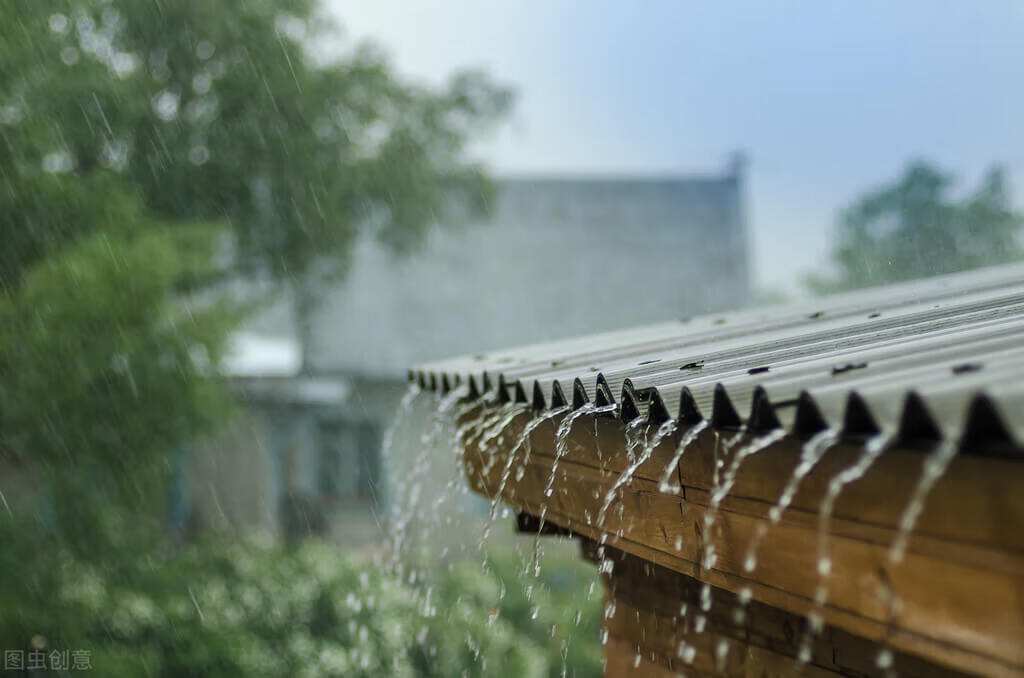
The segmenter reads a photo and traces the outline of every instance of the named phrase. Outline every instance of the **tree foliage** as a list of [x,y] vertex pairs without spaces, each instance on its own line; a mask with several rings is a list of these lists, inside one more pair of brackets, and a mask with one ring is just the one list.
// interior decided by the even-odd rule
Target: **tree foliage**
[[66,464],[88,456],[126,472],[134,462],[200,434],[224,415],[211,379],[227,333],[240,318],[242,310],[205,293],[202,304],[181,295],[240,274],[286,281],[308,274],[341,275],[354,238],[374,234],[403,252],[414,248],[431,226],[487,207],[490,183],[466,153],[466,144],[498,120],[509,103],[510,93],[478,73],[462,73],[438,89],[409,84],[397,77],[379,49],[353,44],[329,59],[322,45],[339,42],[339,31],[311,0],[250,0],[153,2],[149,0],[14,0],[0,8],[0,242],[0,368],[0,451]]
[[[219,281],[244,275],[284,282],[309,274],[341,276],[355,238],[378,237],[399,251],[412,251],[432,227],[487,208],[491,186],[466,147],[499,119],[510,102],[509,92],[478,73],[461,73],[439,88],[405,83],[373,46],[352,45],[328,59],[322,45],[341,39],[313,0],[9,0],[0,10],[0,467],[35,471],[39,490],[19,506],[0,494],[0,565],[0,646],[22,648],[35,633],[113,654],[102,673],[126,666],[125,675],[240,675],[256,658],[271,661],[270,675],[292,675],[329,657],[336,668],[325,675],[357,675],[391,667],[395,629],[385,625],[404,620],[410,604],[390,599],[399,585],[374,576],[368,595],[379,595],[381,618],[365,622],[336,597],[362,583],[355,568],[340,562],[326,575],[300,554],[265,552],[252,572],[237,571],[219,548],[177,553],[161,530],[171,451],[223,422],[231,403],[216,373],[228,336],[247,310],[220,292]],[[517,675],[533,672],[530,651],[518,648],[507,627],[479,634],[485,654]],[[241,585],[258,588],[259,608],[240,621],[228,605],[216,625],[204,622],[195,597],[233,596]],[[484,627],[476,617],[431,625],[431,638],[451,627],[435,644],[453,656],[466,644],[456,633]],[[395,675],[433,675],[403,655]],[[299,631],[280,606],[294,604],[303,621]],[[299,583],[315,589],[308,600],[288,590]],[[373,651],[370,667],[362,666],[364,644]],[[95,598],[92,583],[113,597]],[[313,631],[322,622],[331,639]]]
[[832,257],[836,270],[836,277],[811,277],[807,282],[813,291],[823,293],[931,276],[1013,261],[1024,255],[1020,239],[1024,218],[1013,209],[1004,173],[1000,168],[991,168],[975,192],[960,201],[950,195],[953,183],[950,177],[929,165],[919,162],[910,165],[899,181],[866,194],[842,212]]
[[[12,534],[0,526],[5,546],[0,559],[13,584],[0,587],[0,603],[7,612],[0,620],[0,636],[8,650],[42,645],[47,649],[90,649],[92,668],[106,676],[399,676],[428,678],[454,675],[507,677],[561,675],[562,655],[568,656],[568,676],[600,676],[600,650],[595,638],[601,615],[599,596],[585,599],[583,565],[558,570],[580,578],[550,593],[538,591],[532,601],[518,600],[508,612],[492,616],[491,608],[503,585],[514,585],[515,571],[486,575],[478,568],[439,569],[417,587],[313,540],[287,550],[250,540],[244,542],[204,541],[172,553],[139,554],[146,566],[126,560],[101,565],[81,560],[63,548],[52,548],[45,566],[29,569],[19,563],[35,548],[50,546],[30,533]],[[593,638],[588,643],[557,644],[577,631],[576,609]],[[495,559],[511,565],[512,558]]]

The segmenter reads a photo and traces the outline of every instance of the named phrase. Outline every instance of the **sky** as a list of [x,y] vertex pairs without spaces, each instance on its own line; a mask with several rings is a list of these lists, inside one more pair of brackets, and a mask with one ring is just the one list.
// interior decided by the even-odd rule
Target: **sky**
[[755,278],[760,289],[795,292],[805,272],[826,270],[830,236],[839,210],[862,193],[897,178],[910,160],[923,157],[956,176],[960,190],[970,190],[994,162],[1008,169],[1017,206],[1024,204],[1024,2],[1018,0],[780,1],[721,2],[570,0],[431,0],[328,0],[328,8],[341,19],[348,39],[371,39],[386,48],[401,74],[438,84],[458,68],[482,68],[519,92],[511,122],[477,150],[498,176],[532,174],[614,175],[705,174],[724,171],[729,154],[740,149],[749,156],[747,208]]

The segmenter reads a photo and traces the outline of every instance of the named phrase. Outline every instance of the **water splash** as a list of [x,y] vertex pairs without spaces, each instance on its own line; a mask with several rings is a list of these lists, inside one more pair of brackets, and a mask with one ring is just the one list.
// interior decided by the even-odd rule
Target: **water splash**
[[691,427],[684,433],[679,442],[674,456],[666,467],[659,484],[659,490],[664,493],[677,494],[682,490],[682,485],[673,485],[669,483],[669,479],[676,470],[685,452],[688,448],[699,436],[704,431],[709,427],[709,421],[706,419],[702,419]]
[[640,447],[644,442],[644,437],[640,430],[646,420],[642,415],[640,415],[629,421],[625,428],[624,435],[626,443],[626,458],[631,464],[635,459],[635,454],[636,448]]
[[[607,512],[616,497],[619,490],[630,482],[640,466],[647,461],[664,438],[674,433],[677,427],[677,421],[672,418],[663,423],[651,437],[645,441],[640,455],[635,458],[632,462],[619,476],[606,493],[604,500],[598,514],[596,525],[602,530],[601,543],[605,543],[607,535],[603,530],[606,520]],[[645,417],[639,416],[627,425],[627,430],[637,421],[643,423]]]
[[771,526],[778,525],[785,511],[789,508],[802,481],[811,472],[828,450],[835,446],[839,439],[839,432],[834,429],[828,428],[811,437],[802,447],[800,460],[775,505],[769,510],[767,523],[759,522],[746,554],[743,565],[745,572],[751,572],[756,568],[758,551],[761,542]]

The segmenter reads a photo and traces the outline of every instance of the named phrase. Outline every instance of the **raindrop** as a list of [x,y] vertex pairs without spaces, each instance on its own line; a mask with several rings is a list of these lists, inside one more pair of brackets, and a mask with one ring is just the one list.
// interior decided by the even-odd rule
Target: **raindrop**
[[23,119],[23,111],[22,107],[16,104],[11,104],[0,107],[0,124],[11,125],[18,123]]
[[179,108],[179,95],[178,95],[166,89],[155,95],[152,101],[153,110],[160,119],[168,122],[173,120],[177,117]]
[[92,18],[83,12],[76,13],[75,21],[79,32],[85,34],[92,33],[95,28],[95,23]]
[[119,78],[124,78],[134,72],[138,65],[138,61],[134,55],[127,53],[115,53],[111,60],[111,67]]
[[57,152],[48,154],[43,158],[42,165],[43,170],[49,173],[62,173],[70,171],[74,166],[74,162],[70,154],[66,152]]
[[313,128],[314,134],[319,140],[324,141],[331,139],[334,135],[335,128],[327,118],[319,118],[314,121]]
[[201,166],[205,164],[209,159],[209,152],[206,146],[202,145],[192,146],[189,152],[189,159],[194,165]]
[[79,61],[79,53],[77,49],[73,47],[64,47],[60,53],[61,60],[68,66],[73,65]]
[[209,74],[205,73],[198,73],[193,78],[192,83],[192,87],[195,92],[199,94],[206,94],[211,89],[211,78]]
[[67,17],[64,14],[56,13],[49,16],[49,27],[54,32],[62,35],[67,33],[70,27],[70,23]]
[[200,59],[205,61],[206,60],[213,56],[215,49],[214,45],[208,41],[200,41],[196,47],[196,56]]

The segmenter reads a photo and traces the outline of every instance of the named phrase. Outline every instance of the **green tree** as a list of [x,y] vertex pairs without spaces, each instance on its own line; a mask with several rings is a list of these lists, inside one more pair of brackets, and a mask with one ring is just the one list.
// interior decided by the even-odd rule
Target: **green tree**
[[321,46],[340,35],[313,0],[250,0],[153,2],[149,0],[14,0],[0,9],[0,242],[0,375],[0,449],[6,456],[39,461],[57,474],[80,474],[79,463],[98,465],[138,484],[138,471],[223,419],[225,401],[212,377],[227,334],[244,310],[217,293],[220,281],[245,276],[277,281],[300,291],[298,308],[306,310],[314,303],[309,278],[342,276],[353,241],[364,234],[378,237],[399,251],[412,251],[432,226],[487,209],[491,183],[466,154],[466,144],[499,120],[511,96],[480,73],[459,73],[444,87],[430,88],[403,83],[376,48],[358,44],[329,59]]
[[[25,647],[34,633],[46,637],[51,647],[100,646],[122,658],[128,676],[154,667],[168,675],[236,674],[237,663],[270,653],[286,664],[273,674],[288,675],[327,648],[336,664],[358,661],[346,616],[326,609],[351,582],[330,584],[331,599],[303,611],[330,617],[330,638],[298,637],[296,646],[280,657],[279,631],[212,629],[197,612],[190,582],[216,589],[278,577],[268,609],[296,601],[286,591],[307,574],[301,559],[283,552],[262,558],[270,571],[238,578],[217,554],[175,557],[161,540],[171,450],[217,426],[230,411],[230,399],[215,374],[228,336],[247,309],[224,293],[221,282],[247,276],[295,287],[304,308],[315,302],[306,283],[313,277],[341,277],[355,238],[376,236],[399,252],[412,252],[434,225],[453,223],[487,208],[492,187],[465,147],[502,117],[511,95],[479,73],[458,74],[442,87],[430,88],[402,82],[379,49],[355,44],[329,58],[321,46],[341,38],[313,0],[54,0],[10,0],[0,13],[0,468],[28,467],[41,474],[41,491],[17,504],[0,494],[0,553],[6,575],[0,586],[0,646]],[[107,625],[107,613],[121,609],[116,601],[64,600],[62,590],[99,579],[121,597],[128,617],[156,609],[177,615],[186,633],[153,626],[148,612],[121,630]],[[507,661],[511,676],[529,672],[533,651],[519,652],[508,628],[498,627],[484,638],[494,665]],[[446,658],[463,652],[464,637],[441,637],[448,624],[427,624]],[[482,613],[452,626],[463,631],[482,627]],[[381,646],[371,669],[391,661],[393,648]],[[406,607],[393,601],[389,614],[407,618]],[[247,620],[255,628],[271,614],[263,611]],[[372,638],[395,630],[370,624]]]
[[195,285],[238,273],[284,281],[295,295],[300,331],[313,304],[316,279],[343,275],[353,240],[368,230],[400,252],[414,249],[433,225],[486,211],[493,188],[479,166],[468,159],[465,145],[499,120],[510,103],[510,92],[475,72],[458,73],[440,89],[411,85],[397,78],[384,55],[370,44],[351,45],[338,56],[326,58],[324,44],[341,42],[338,29],[313,0],[228,0],[224,2],[124,0],[42,3],[14,0],[0,14],[0,122],[7,153],[1,170],[7,187],[0,204],[0,233],[10,245],[0,257],[0,285],[15,286],[25,268],[77,235],[123,220],[114,213],[98,213],[108,192],[103,175],[113,173],[148,213],[171,222],[218,221],[233,235],[230,265],[181,282]]
[[1013,261],[1024,255],[1019,237],[1024,217],[1013,210],[1004,172],[998,167],[991,168],[974,194],[958,201],[949,193],[953,183],[949,176],[922,162],[911,163],[898,182],[868,193],[842,212],[837,232],[837,242],[831,256],[836,268],[836,277],[811,276],[807,281],[813,292],[824,293],[931,276]]

